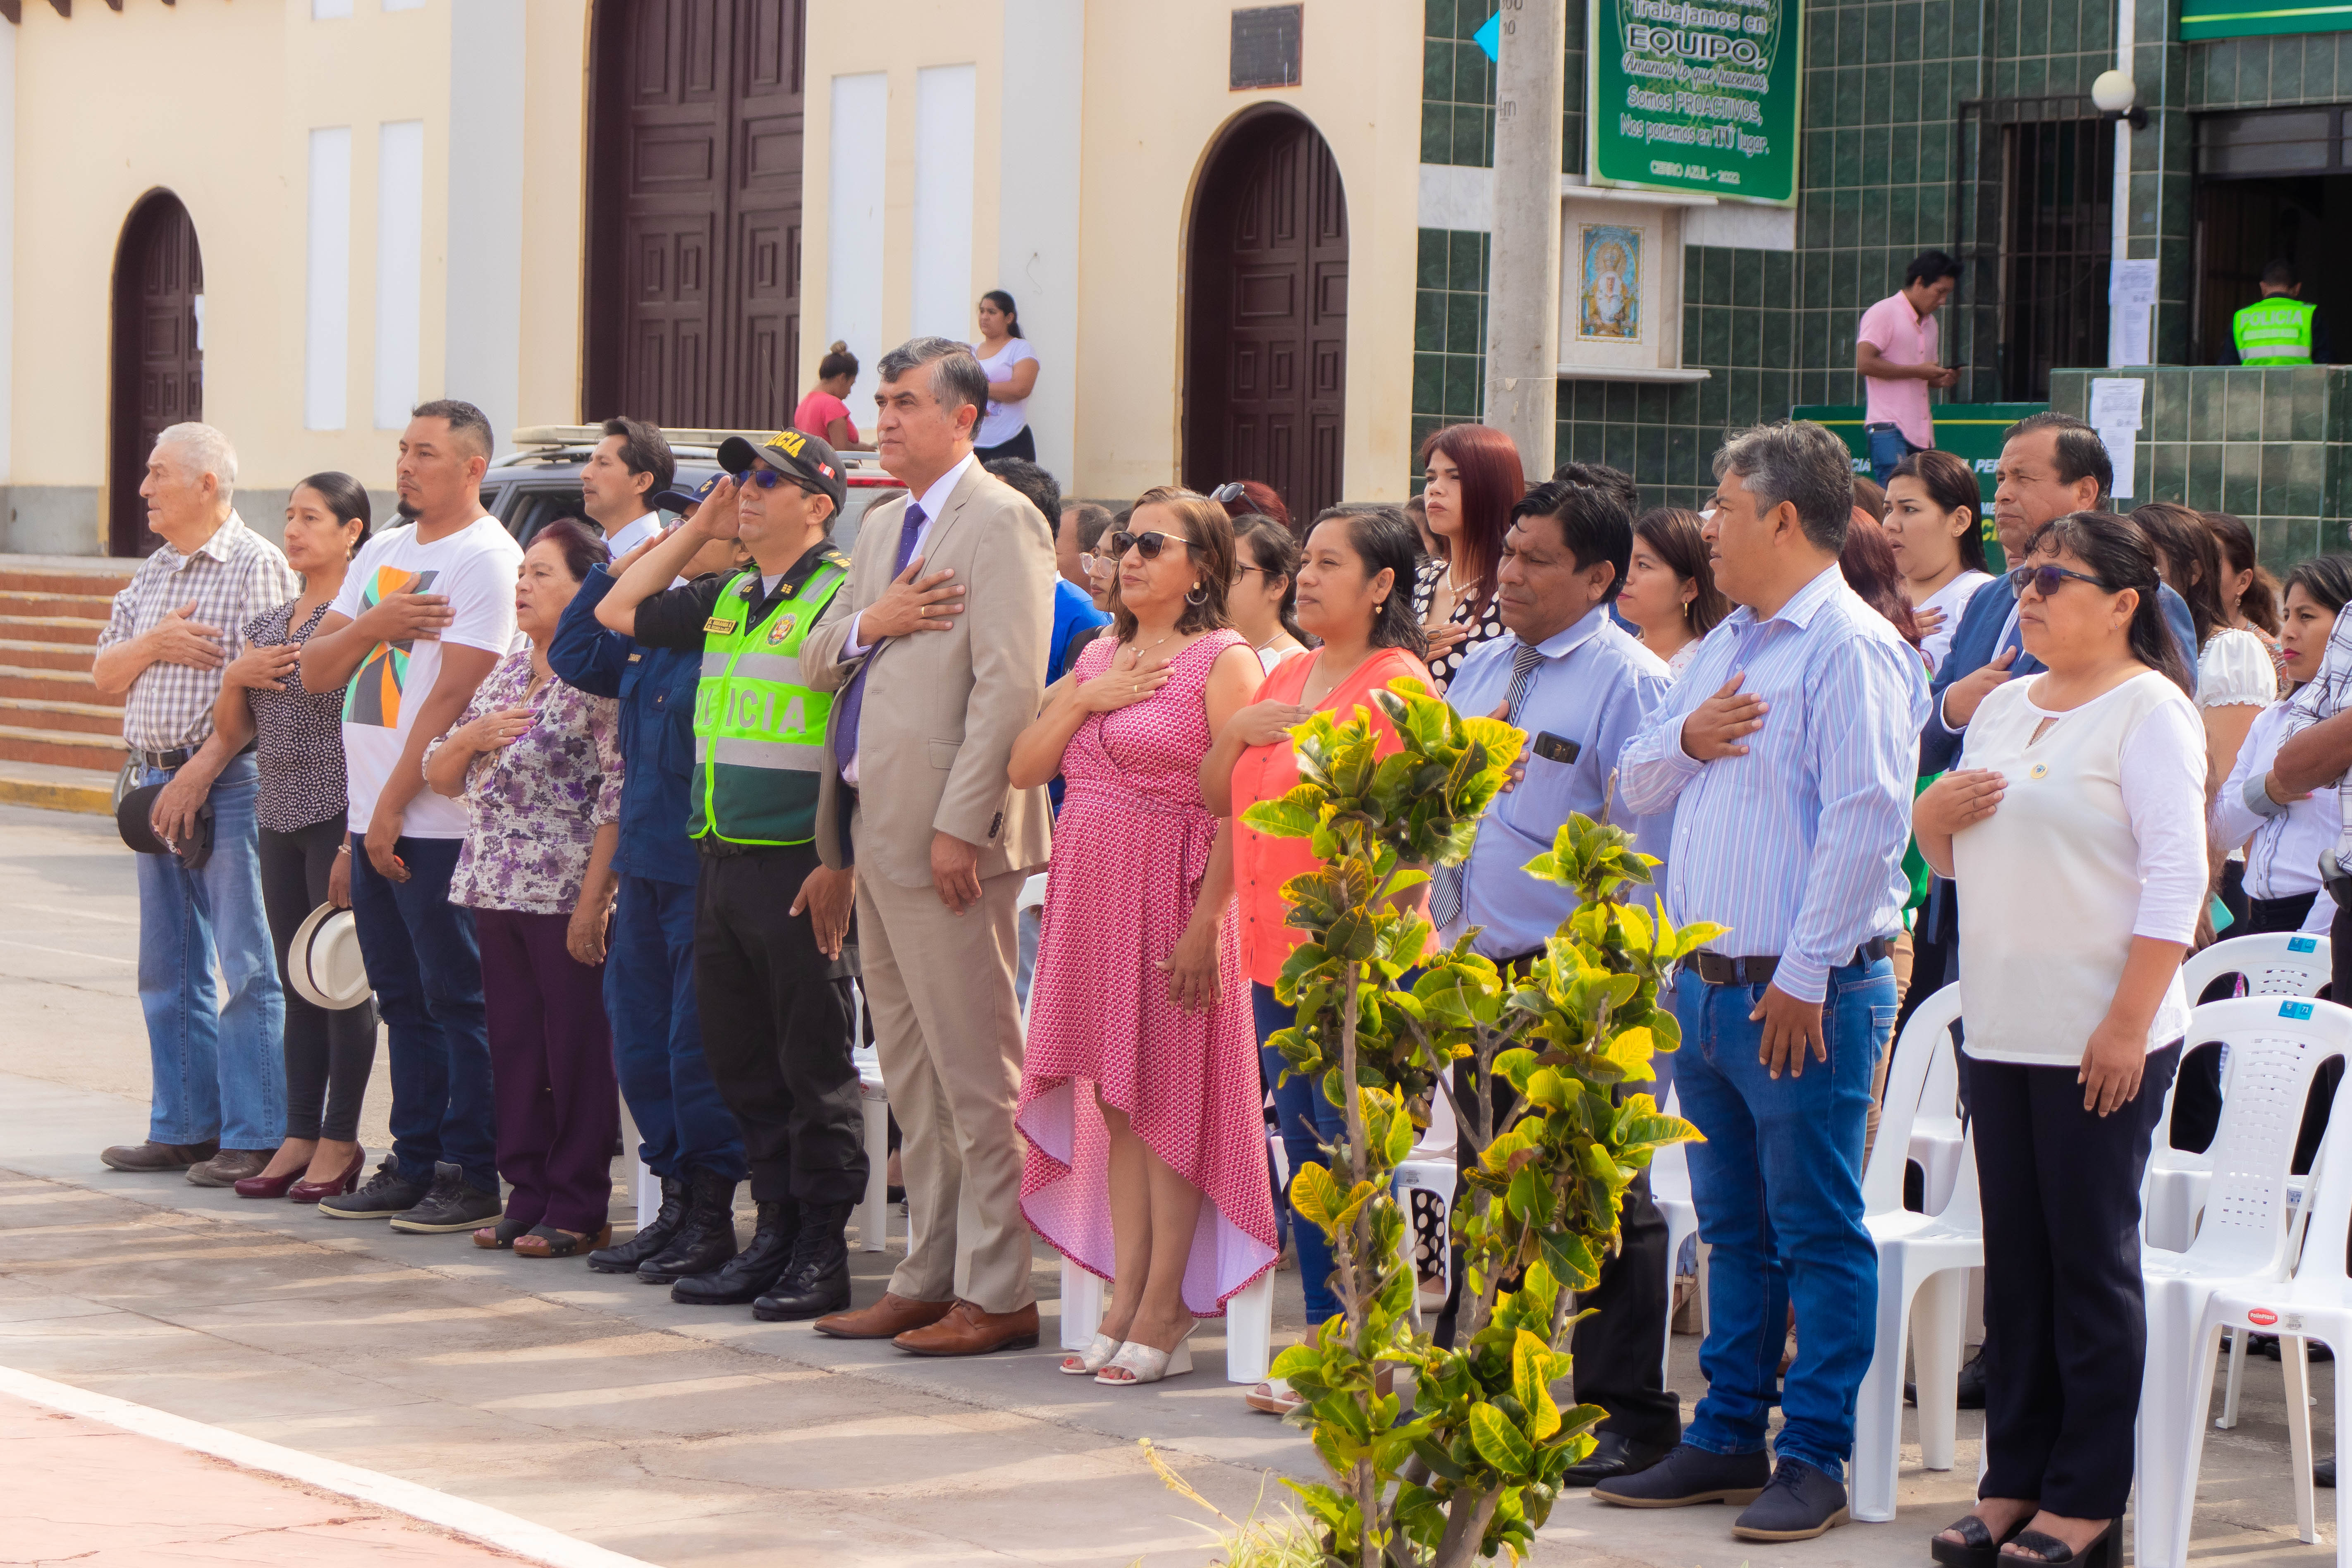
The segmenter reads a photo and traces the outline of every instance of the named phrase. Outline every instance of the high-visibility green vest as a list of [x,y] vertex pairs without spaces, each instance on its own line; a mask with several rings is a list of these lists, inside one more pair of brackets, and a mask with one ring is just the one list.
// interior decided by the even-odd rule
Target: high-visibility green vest
[[2315,305],[2288,296],[2272,296],[2238,310],[2233,318],[2233,337],[2242,364],[2248,366],[2284,366],[2311,363]]
[[845,561],[832,552],[755,627],[751,612],[762,591],[757,572],[742,573],[724,584],[705,627],[705,647],[694,708],[695,786],[689,835],[746,844],[785,845],[812,842],[824,742],[834,696],[801,685],[798,654],[803,639],[847,574]]

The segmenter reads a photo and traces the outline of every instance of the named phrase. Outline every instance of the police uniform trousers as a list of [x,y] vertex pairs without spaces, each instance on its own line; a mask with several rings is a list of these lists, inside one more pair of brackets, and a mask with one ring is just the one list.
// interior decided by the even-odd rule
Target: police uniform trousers
[[658,1177],[682,1179],[698,1168],[733,1183],[748,1174],[737,1125],[713,1079],[704,1051],[694,985],[698,886],[625,875],[620,879],[604,973],[605,1008],[611,1024],[619,1086],[642,1139],[638,1154]]
[[714,854],[706,840],[698,889],[695,926],[695,984],[705,1061],[741,1132],[754,1201],[851,1205],[862,1199],[868,1180],[858,1079],[851,1056],[853,1011],[848,967],[817,948],[811,913],[789,913],[806,877],[820,865],[814,845],[763,847]]

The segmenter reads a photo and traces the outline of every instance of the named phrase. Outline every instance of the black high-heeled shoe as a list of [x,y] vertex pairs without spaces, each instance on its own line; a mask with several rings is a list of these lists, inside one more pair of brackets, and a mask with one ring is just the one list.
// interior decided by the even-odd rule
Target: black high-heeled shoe
[[2029,1511],[2015,1521],[2005,1534],[1996,1541],[1981,1518],[1972,1512],[1945,1528],[1960,1532],[1964,1541],[1958,1544],[1943,1539],[1942,1532],[1931,1538],[1931,1553],[1935,1561],[1950,1568],[1999,1568],[2000,1545],[2020,1536],[2033,1515]]
[[2003,1563],[2037,1563],[2055,1568],[2069,1564],[2080,1564],[2082,1568],[2114,1568],[2119,1555],[2117,1549],[2120,1520],[2112,1520],[2098,1534],[2078,1550],[2069,1548],[2063,1541],[2039,1531],[2025,1529],[2013,1538],[2013,1544],[2021,1550],[2015,1554],[2003,1553]]

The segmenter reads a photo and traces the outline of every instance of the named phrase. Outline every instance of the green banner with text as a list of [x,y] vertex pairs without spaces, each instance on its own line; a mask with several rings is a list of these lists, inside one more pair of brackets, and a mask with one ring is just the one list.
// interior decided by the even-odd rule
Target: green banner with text
[[2228,37],[2308,34],[2352,30],[2352,5],[2265,5],[2246,0],[2183,0],[2179,33],[2181,42],[2192,42]]
[[1711,194],[1722,197],[1790,205],[1796,199],[1801,89],[1802,17],[1800,0],[1590,0],[1587,173],[1592,183]]

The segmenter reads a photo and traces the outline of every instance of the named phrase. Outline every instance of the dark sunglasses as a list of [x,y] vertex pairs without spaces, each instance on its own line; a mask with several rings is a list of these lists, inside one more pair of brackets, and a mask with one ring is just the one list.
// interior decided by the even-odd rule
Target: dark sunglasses
[[1136,533],[1121,531],[1111,533],[1110,539],[1115,557],[1122,557],[1131,549],[1139,552],[1142,559],[1149,561],[1157,559],[1165,546],[1172,543],[1184,545],[1189,549],[1199,549],[1196,542],[1156,531]]
[[1229,506],[1245,499],[1245,492],[1243,483],[1239,481],[1232,481],[1219,486],[1211,492],[1210,499],[1222,506]]
[[2038,597],[2048,598],[2053,595],[2066,580],[2083,581],[2107,591],[2106,584],[2093,575],[2046,563],[2040,565],[2019,566],[2008,572],[2007,576],[2015,590],[2021,595],[2030,585]]
[[791,476],[772,468],[760,468],[735,476],[740,485],[755,485],[764,489],[772,488],[781,483],[793,484],[795,488],[807,489]]

